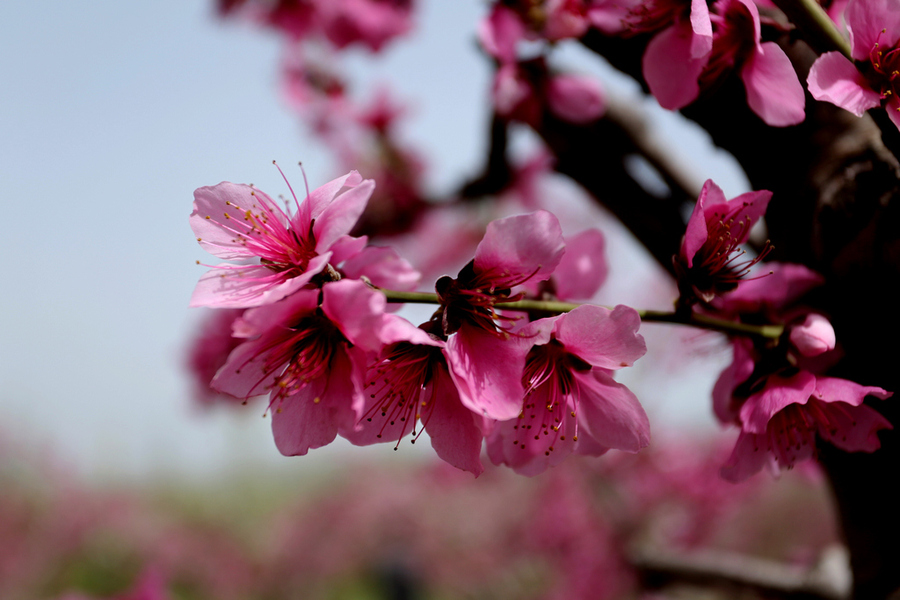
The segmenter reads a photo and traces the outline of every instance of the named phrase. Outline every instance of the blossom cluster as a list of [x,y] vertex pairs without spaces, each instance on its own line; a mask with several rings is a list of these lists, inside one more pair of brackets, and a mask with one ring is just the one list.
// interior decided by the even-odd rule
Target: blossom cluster
[[285,455],[301,455],[331,442],[339,435],[358,445],[398,441],[409,434],[414,443],[425,429],[438,456],[457,467],[479,475],[483,469],[480,454],[485,439],[491,460],[527,474],[537,474],[573,453],[597,456],[612,448],[635,452],[650,443],[647,415],[632,392],[613,378],[615,370],[631,365],[646,352],[637,311],[623,305],[610,309],[586,304],[562,315],[526,315],[503,309],[503,304],[540,294],[540,298],[593,295],[605,275],[599,232],[587,231],[572,240],[573,252],[568,252],[557,217],[544,210],[491,221],[472,258],[455,277],[443,276],[435,284],[437,311],[418,327],[390,311],[382,289],[405,291],[417,287],[418,273],[390,248],[369,245],[367,238],[349,235],[376,186],[353,171],[314,190],[289,211],[259,189],[225,182],[196,190],[191,225],[201,246],[226,262],[212,267],[199,281],[190,304],[226,310],[226,318],[214,320],[194,358],[198,374],[206,379],[214,390],[242,399],[267,395],[276,445]]
[[674,259],[682,293],[681,300],[704,314],[744,323],[763,323],[779,325],[784,329],[777,340],[738,336],[732,338],[733,362],[720,375],[713,391],[714,411],[721,423],[739,426],[740,433],[732,455],[722,470],[723,477],[740,482],[765,467],[776,472],[816,455],[817,440],[826,441],[848,452],[872,452],[880,447],[877,431],[892,428],[890,422],[873,408],[862,403],[867,395],[884,400],[893,394],[879,387],[862,385],[825,374],[840,356],[834,329],[826,317],[802,305],[803,296],[822,283],[822,277],[800,264],[764,263],[768,270],[752,278],[745,278],[771,249],[767,241],[761,253],[750,259],[739,246],[747,241],[751,229],[764,213],[771,196],[768,192],[751,192],[729,200],[711,180],[706,182],[688,224],[680,252]]

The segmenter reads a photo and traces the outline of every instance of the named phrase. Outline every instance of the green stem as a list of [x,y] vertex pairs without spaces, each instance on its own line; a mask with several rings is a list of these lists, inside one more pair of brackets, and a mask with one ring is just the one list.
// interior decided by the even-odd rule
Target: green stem
[[811,46],[819,52],[834,51],[839,51],[852,61],[851,48],[848,42],[822,7],[814,0],[772,0],[781,9],[792,23],[802,30]]
[[[685,325],[732,334],[749,335],[772,339],[777,339],[783,334],[784,328],[780,325],[754,325],[725,320],[695,313],[684,315],[678,313],[647,310],[636,310],[643,321]],[[500,309],[524,311],[533,311],[557,314],[568,312],[582,305],[580,304],[555,301],[529,300],[509,302],[497,302],[494,306]],[[437,294],[424,292],[403,292],[376,288],[386,296],[388,302],[397,303],[440,304]]]

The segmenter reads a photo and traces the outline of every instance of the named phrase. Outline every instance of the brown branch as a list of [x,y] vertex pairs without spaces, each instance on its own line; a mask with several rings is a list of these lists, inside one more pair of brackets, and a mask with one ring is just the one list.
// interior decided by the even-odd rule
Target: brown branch
[[769,597],[797,600],[846,600],[850,595],[850,574],[846,564],[846,550],[836,548],[824,556],[812,571],[765,559],[719,551],[696,551],[688,553],[676,553],[645,549],[635,552],[630,561],[640,573],[645,585],[650,588],[659,588],[675,583],[687,583],[708,587],[746,588],[762,593]]

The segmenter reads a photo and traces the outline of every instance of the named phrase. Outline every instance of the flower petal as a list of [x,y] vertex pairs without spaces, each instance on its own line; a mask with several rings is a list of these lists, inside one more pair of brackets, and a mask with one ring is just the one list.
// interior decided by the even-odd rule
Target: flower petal
[[663,108],[676,110],[693,102],[699,94],[698,78],[706,63],[708,55],[697,58],[692,56],[695,35],[689,21],[678,21],[672,26],[658,33],[648,44],[642,59],[643,74],[652,94]]
[[476,477],[484,471],[480,458],[483,436],[475,421],[475,415],[461,403],[456,387],[447,370],[442,365],[433,370],[433,395],[431,400],[435,405],[425,425],[433,448],[441,459],[458,468],[473,473]]
[[566,250],[553,276],[557,296],[561,299],[567,300],[590,299],[595,295],[606,279],[608,272],[608,267],[604,251],[605,243],[602,233],[595,229],[590,229],[566,240]]
[[578,421],[590,434],[595,441],[606,447],[631,452],[636,452],[650,444],[650,427],[648,417],[636,396],[625,386],[615,381],[609,373],[597,368],[585,373],[578,372],[574,373],[578,388]]
[[474,327],[463,326],[447,343],[446,355],[451,374],[460,394],[461,401],[470,410],[493,419],[504,420],[515,418],[522,411],[524,391],[521,381],[526,355],[531,346],[530,342],[514,337],[504,340]]
[[807,85],[810,93],[816,100],[829,102],[846,110],[858,116],[862,116],[867,110],[879,106],[881,102],[881,95],[867,84],[863,76],[857,69],[845,56],[838,52],[829,52],[820,56],[811,67],[807,80]]
[[557,339],[565,346],[566,351],[577,356],[593,366],[608,369],[617,369],[628,366],[632,366],[635,361],[646,353],[646,344],[642,336],[637,332],[641,322],[639,315],[633,308],[618,304],[612,311],[606,308],[592,305],[583,305],[568,313],[560,316],[556,322],[555,331]]
[[565,247],[559,223],[556,217],[548,211],[541,210],[525,215],[521,215],[495,220],[489,223],[484,237],[476,249],[474,261],[475,272],[491,278],[498,288],[511,287],[526,278],[533,280],[545,280],[550,276],[562,257]]
[[762,43],[757,52],[751,54],[741,70],[741,78],[744,83],[749,107],[770,126],[780,127],[794,125],[803,121],[805,117],[805,95],[792,64],[782,49],[773,42]]
[[769,377],[763,390],[749,397],[740,409],[740,416],[743,430],[751,433],[762,434],[766,432],[769,421],[775,414],[790,404],[806,404],[809,399],[816,389],[816,377],[807,371],[800,371],[791,377],[785,378],[775,375]]

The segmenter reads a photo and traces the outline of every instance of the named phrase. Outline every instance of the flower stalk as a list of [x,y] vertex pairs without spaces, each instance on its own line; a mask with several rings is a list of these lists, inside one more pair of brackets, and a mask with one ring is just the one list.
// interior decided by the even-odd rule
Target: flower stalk
[[[672,312],[636,309],[642,321],[685,325],[730,334],[753,336],[775,340],[780,338],[784,331],[784,326],[775,324],[755,325],[720,319],[696,313],[684,314]],[[496,308],[519,311],[532,311],[559,314],[569,312],[583,304],[577,303],[528,299],[509,302],[498,302],[494,304]],[[440,304],[437,294],[425,292],[408,292],[389,290],[373,286],[377,290],[384,294],[388,303],[433,304]]]

